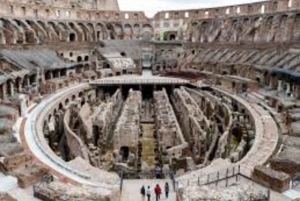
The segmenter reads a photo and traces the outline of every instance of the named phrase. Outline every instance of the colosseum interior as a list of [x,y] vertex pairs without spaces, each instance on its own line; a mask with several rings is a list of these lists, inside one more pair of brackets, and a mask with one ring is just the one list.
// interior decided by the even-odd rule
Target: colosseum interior
[[[160,185],[163,193],[161,200],[180,201],[300,201],[300,80],[300,22],[300,0],[273,0],[221,7],[160,11],[150,18],[143,12],[121,11],[117,0],[0,0],[0,201],[143,201],[140,191],[142,186],[154,188],[156,184]],[[171,186],[168,200],[164,195],[166,181]]]

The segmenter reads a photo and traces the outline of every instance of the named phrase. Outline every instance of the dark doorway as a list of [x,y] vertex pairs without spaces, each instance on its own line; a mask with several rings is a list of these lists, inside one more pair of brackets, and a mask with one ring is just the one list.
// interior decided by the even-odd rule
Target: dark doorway
[[71,33],[69,37],[69,41],[72,42],[74,42],[76,38],[75,34],[73,33]]
[[169,39],[171,41],[175,41],[176,39],[176,35],[174,34],[170,34]]
[[122,155],[122,161],[127,161],[129,156],[129,147],[121,147],[120,152],[121,157]]

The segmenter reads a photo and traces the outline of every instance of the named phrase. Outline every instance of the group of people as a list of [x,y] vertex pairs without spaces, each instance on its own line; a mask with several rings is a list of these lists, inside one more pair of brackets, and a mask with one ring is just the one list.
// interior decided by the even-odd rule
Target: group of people
[[[151,201],[152,190],[150,186],[147,187],[147,189],[145,189],[145,186],[142,186],[141,190],[141,194],[143,198],[143,200],[145,200],[146,195],[148,199],[147,201]],[[160,186],[159,187],[158,183],[154,189],[154,193],[156,198],[156,201],[159,201],[160,199],[161,193],[162,195],[162,190]],[[169,185],[167,181],[164,187],[165,197],[168,198],[169,196]]]

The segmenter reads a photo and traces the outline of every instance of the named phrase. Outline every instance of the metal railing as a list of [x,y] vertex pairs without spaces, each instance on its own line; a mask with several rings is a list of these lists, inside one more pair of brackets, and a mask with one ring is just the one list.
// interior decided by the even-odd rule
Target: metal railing
[[[177,197],[177,201],[183,201],[182,194],[182,193],[179,188],[182,186],[186,187],[187,186],[203,186],[216,187],[214,188],[220,187],[225,188],[223,187],[228,187],[234,185],[238,182],[239,182],[243,179],[245,179],[253,183],[254,184],[256,184],[252,179],[242,173],[241,168],[240,166],[234,166],[231,168],[229,168],[225,170],[216,172],[213,173],[200,176],[195,179],[189,179],[184,181],[176,182],[177,190],[176,188]],[[270,190],[266,188],[262,188],[257,194],[253,194],[246,198],[240,198],[240,201],[269,201],[270,199]],[[197,201],[216,201],[216,199],[205,198],[201,199],[197,198]]]

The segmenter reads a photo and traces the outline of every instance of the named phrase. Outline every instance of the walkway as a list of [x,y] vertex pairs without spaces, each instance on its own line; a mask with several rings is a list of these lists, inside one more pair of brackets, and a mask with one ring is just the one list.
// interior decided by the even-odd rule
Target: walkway
[[[122,195],[121,201],[144,201],[141,196],[140,193],[140,189],[143,185],[147,186],[150,186],[152,190],[152,196],[151,201],[155,201],[154,190],[154,186],[155,188],[156,184],[159,184],[162,189],[162,191],[163,195],[162,195],[160,200],[163,201],[175,201],[176,199],[176,195],[174,191],[173,192],[173,188],[171,180],[124,180],[123,190]],[[168,182],[170,186],[170,194],[168,199],[165,198],[164,193],[164,186],[166,182]]]
[[[146,169],[152,166],[155,166],[155,146],[154,131],[154,124],[141,124],[143,132],[142,147],[143,147],[142,152],[142,156],[141,160],[142,164],[142,170]],[[143,166],[146,165],[146,167]]]

